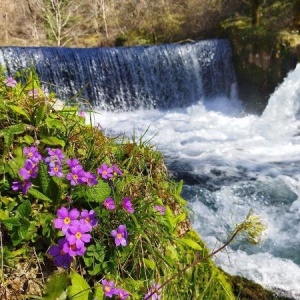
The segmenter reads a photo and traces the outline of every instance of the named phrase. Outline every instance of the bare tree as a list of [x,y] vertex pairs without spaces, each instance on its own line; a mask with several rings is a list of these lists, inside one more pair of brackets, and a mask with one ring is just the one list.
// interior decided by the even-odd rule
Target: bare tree
[[63,46],[67,44],[71,40],[74,38],[74,34],[70,34],[75,31],[74,30],[77,24],[73,20],[73,18],[80,7],[83,5],[84,1],[74,0],[35,0],[36,4],[38,5],[42,12],[42,17],[49,27],[50,33],[49,35],[53,37],[55,41],[57,46]]

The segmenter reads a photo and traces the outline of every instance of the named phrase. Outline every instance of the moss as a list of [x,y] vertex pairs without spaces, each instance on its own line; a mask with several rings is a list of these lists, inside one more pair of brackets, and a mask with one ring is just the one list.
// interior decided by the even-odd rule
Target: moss
[[240,300],[293,300],[293,298],[291,298],[284,296],[280,296],[276,293],[272,291],[268,290],[264,288],[260,285],[254,282],[253,281],[240,276],[232,276],[228,274],[225,274],[233,289],[234,295]]

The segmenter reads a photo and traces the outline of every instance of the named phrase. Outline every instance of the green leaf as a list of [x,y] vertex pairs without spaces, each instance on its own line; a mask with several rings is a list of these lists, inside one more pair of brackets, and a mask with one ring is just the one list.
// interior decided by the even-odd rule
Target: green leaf
[[184,221],[186,219],[186,215],[187,214],[183,213],[179,215],[175,217],[174,223],[175,222],[177,224]]
[[45,195],[39,191],[31,187],[28,192],[28,194],[32,196],[37,199],[45,201],[53,201]]
[[185,245],[191,248],[191,249],[198,250],[202,250],[202,247],[200,246],[201,245],[191,239],[185,238],[181,238],[179,241]]
[[44,118],[46,109],[45,105],[44,105],[40,107],[39,108],[36,115],[35,125],[38,126],[39,126],[40,123],[43,118]]
[[22,134],[25,130],[25,125],[21,123],[22,124],[17,124],[11,125],[0,131],[0,136],[5,135],[5,133],[8,133],[13,135],[14,134]]
[[95,292],[94,293],[93,299],[98,300],[106,299],[105,298],[104,292],[102,286],[103,285],[99,285],[95,284],[94,289]]
[[183,186],[183,182],[185,181],[181,180],[178,182],[178,183],[175,194],[178,195],[180,195],[182,191]]
[[5,150],[7,150],[11,146],[13,142],[13,138],[15,134],[20,134],[24,132],[25,130],[25,125],[23,124],[16,124],[9,126],[4,129],[3,128],[0,132],[0,137],[4,137],[5,144],[6,148]]
[[64,147],[65,145],[65,141],[56,137],[50,137],[44,136],[46,137],[41,138],[41,140],[39,140],[47,145],[56,146],[58,145]]
[[90,269],[89,268],[88,273],[93,276],[98,275],[101,273],[101,265],[99,264],[95,264],[92,269]]
[[28,236],[30,224],[29,220],[24,218],[21,218],[20,221],[20,226],[18,230],[18,234],[22,241],[23,240],[27,240],[29,238],[30,240],[30,235]]
[[48,189],[49,185],[50,177],[48,176],[48,172],[46,164],[42,162],[40,162],[38,176],[39,184],[43,193],[46,194],[47,194]]
[[47,117],[45,121],[46,124],[48,128],[53,129],[58,129],[63,130],[64,128],[64,126],[61,121],[58,120],[54,118],[48,117]]
[[31,212],[31,204],[29,200],[25,200],[18,208],[17,210],[21,216],[26,218],[30,216]]
[[50,277],[46,284],[44,295],[42,299],[45,300],[63,300],[67,299],[67,289],[70,283],[70,280],[68,275],[65,271],[64,273],[56,273]]
[[108,183],[101,180],[98,184],[87,189],[83,189],[79,190],[76,192],[76,196],[80,197],[84,197],[88,202],[93,202],[100,203],[110,196],[111,192],[111,191],[110,187]]
[[33,137],[29,135],[26,135],[20,138],[20,140],[21,144],[23,142],[27,144],[27,145],[31,145],[35,142],[34,141]]
[[9,133],[6,132],[5,133],[3,129],[2,132],[0,130],[0,137],[2,137],[3,135],[5,148],[3,152],[5,154],[6,154],[12,143],[13,139],[13,135]]
[[23,166],[24,162],[24,159],[19,157],[14,158],[16,159],[10,160],[8,162],[8,166],[7,171],[11,176],[13,178],[17,178],[18,176],[19,169]]
[[155,270],[155,268],[156,266],[154,261],[149,259],[143,258],[143,261],[146,267],[151,269],[154,270]]
[[73,299],[80,300],[89,300],[89,296],[91,296],[91,289],[90,287],[84,278],[76,272],[72,270],[71,275],[71,286],[69,286],[68,291],[68,297],[73,300]]
[[22,238],[19,234],[19,231],[13,231],[15,232],[11,232],[10,235],[12,241],[12,245],[15,246],[16,246],[22,242]]
[[10,231],[16,226],[20,226],[19,218],[17,217],[11,217],[11,218],[3,220],[3,223],[8,230]]
[[8,219],[9,216],[7,210],[4,210],[0,209],[0,220],[3,220]]
[[12,111],[23,116],[29,121],[30,121],[30,117],[24,109],[18,106],[12,105],[7,105]]

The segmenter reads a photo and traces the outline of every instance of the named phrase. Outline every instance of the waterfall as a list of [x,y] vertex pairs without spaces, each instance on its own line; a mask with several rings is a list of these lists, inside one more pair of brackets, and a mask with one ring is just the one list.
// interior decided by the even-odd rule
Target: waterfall
[[42,81],[50,85],[59,98],[63,100],[72,98],[85,99],[95,107],[106,110],[130,110],[142,108],[157,108],[164,109],[186,107],[202,100],[220,96],[230,97],[232,87],[236,81],[234,69],[232,62],[232,54],[230,42],[225,39],[214,39],[185,44],[170,44],[154,46],[146,46],[111,48],[69,48],[47,47],[0,47],[0,64],[5,67],[9,75],[13,75],[18,70],[28,67],[34,67]]
[[243,221],[250,210],[260,216],[267,228],[261,244],[256,246],[247,244],[241,236],[223,252],[216,255],[213,259],[223,270],[231,274],[245,277],[279,293],[287,298],[300,300],[300,233],[299,229],[300,221],[300,129],[300,63],[295,70],[291,71],[270,97],[266,108],[262,115],[246,114],[244,109],[237,102],[221,97],[197,103],[185,108],[162,110],[154,109],[118,112],[108,111],[99,111],[92,116],[86,116],[114,137],[123,133],[129,137],[133,136],[149,140],[164,155],[167,168],[174,179],[184,181],[182,195],[190,207],[192,225],[210,249],[215,249],[226,241],[237,224]]

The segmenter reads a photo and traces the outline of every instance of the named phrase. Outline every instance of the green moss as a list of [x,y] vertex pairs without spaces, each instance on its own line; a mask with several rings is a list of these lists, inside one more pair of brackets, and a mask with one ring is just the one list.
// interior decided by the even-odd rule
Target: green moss
[[291,298],[277,295],[276,293],[265,289],[260,285],[252,281],[240,276],[231,276],[227,274],[226,276],[229,282],[231,282],[231,285],[233,289],[234,293],[239,300],[292,300]]

